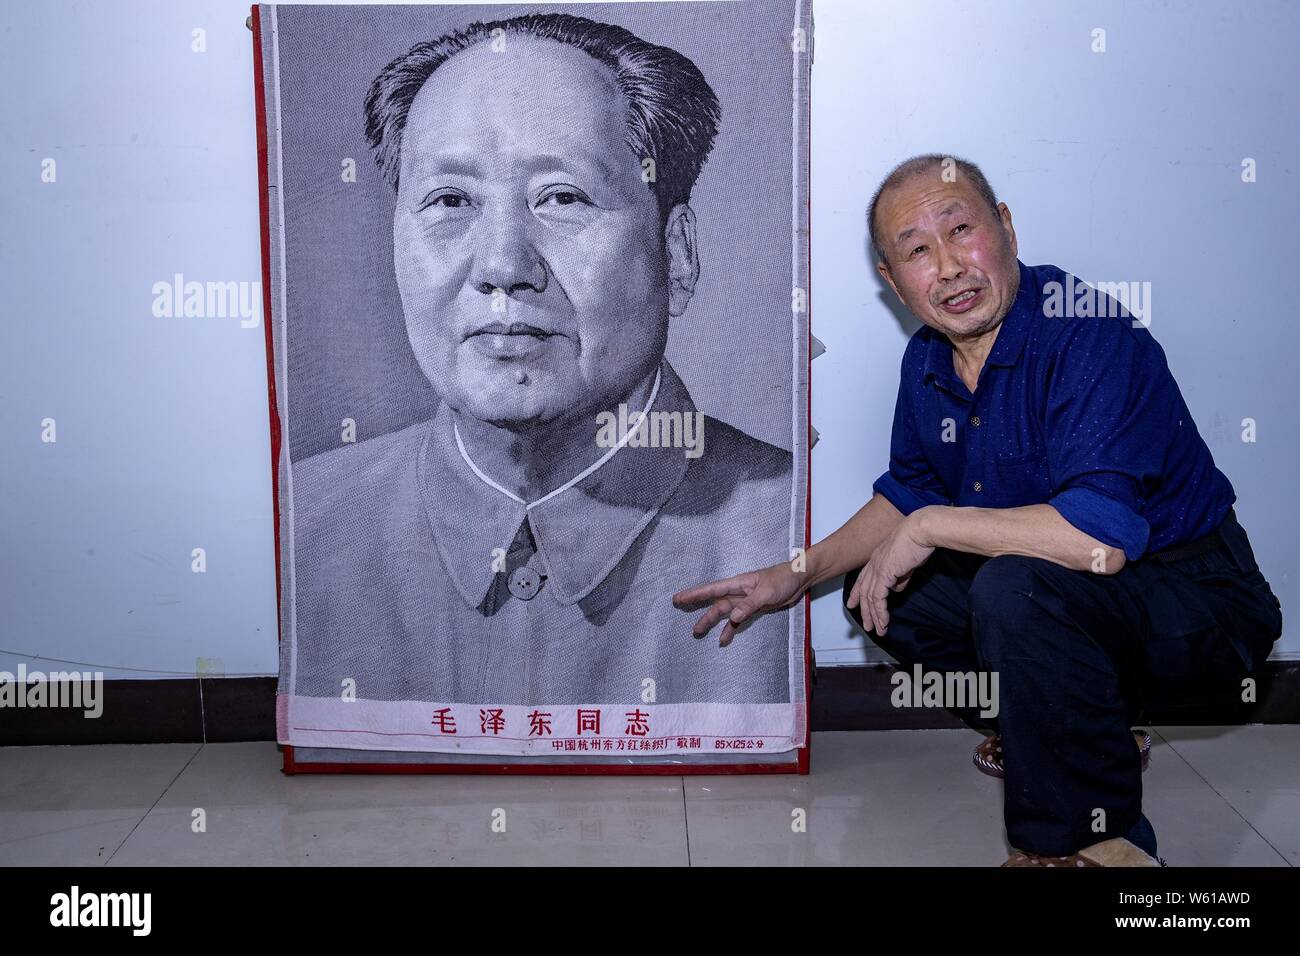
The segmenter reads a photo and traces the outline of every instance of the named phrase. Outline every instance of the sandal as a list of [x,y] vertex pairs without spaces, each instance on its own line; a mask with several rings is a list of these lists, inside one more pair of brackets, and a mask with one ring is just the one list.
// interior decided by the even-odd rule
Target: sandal
[[1070,856],[1058,857],[1044,856],[1012,848],[1011,855],[1001,867],[1047,867],[1066,868],[1089,867],[1164,867],[1165,862],[1149,855],[1126,839],[1114,838],[1084,848]]
[[1000,867],[1054,867],[1065,868],[1088,867],[1101,867],[1102,864],[1088,859],[1077,853],[1063,857],[1051,857],[1034,854],[1019,850],[1012,849],[1011,855]]
[[[989,735],[974,749],[973,761],[977,769],[990,776],[1004,778],[1001,741],[999,735]],[[1152,739],[1151,735],[1144,730],[1134,730],[1133,736],[1140,753],[1142,772],[1148,769]]]

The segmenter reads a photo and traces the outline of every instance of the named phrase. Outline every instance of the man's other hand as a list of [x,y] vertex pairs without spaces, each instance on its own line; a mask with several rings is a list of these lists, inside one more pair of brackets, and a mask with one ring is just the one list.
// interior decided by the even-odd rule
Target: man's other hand
[[869,561],[862,569],[850,593],[846,607],[852,608],[861,604],[864,627],[868,625],[878,635],[886,634],[889,618],[886,599],[889,590],[902,591],[907,585],[914,570],[925,562],[933,552],[933,547],[918,540],[919,510],[899,523],[874,551]]

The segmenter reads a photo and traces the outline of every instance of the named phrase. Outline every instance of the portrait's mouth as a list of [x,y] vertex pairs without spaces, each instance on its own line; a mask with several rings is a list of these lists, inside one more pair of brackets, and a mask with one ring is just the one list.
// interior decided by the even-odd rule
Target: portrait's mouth
[[549,340],[561,334],[524,322],[501,323],[493,322],[483,326],[470,334],[466,340],[475,350],[488,357],[507,358],[525,357],[545,348]]
[[508,324],[499,321],[486,324],[470,333],[470,337],[481,335],[522,335],[542,337],[548,337],[557,333],[552,330],[541,327],[525,322],[512,322]]
[[952,314],[959,314],[970,310],[982,299],[983,289],[968,289],[944,299],[940,303],[944,310]]

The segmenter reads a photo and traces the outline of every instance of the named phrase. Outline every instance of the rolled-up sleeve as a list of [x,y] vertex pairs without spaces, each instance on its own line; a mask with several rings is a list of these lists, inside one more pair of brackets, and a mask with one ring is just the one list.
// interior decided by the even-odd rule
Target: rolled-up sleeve
[[1149,524],[1138,511],[1136,504],[1106,495],[1089,486],[1090,478],[1058,492],[1049,502],[1072,526],[1105,544],[1123,549],[1127,560],[1138,560],[1146,550],[1150,532]]
[[1169,374],[1160,352],[1159,370],[1151,367],[1152,352],[1142,350],[1122,319],[1094,318],[1074,325],[1047,380],[1045,412],[1049,466],[1055,491],[1049,502],[1072,526],[1107,545],[1123,549],[1128,560],[1138,560],[1147,549],[1151,529],[1146,517],[1146,491],[1159,477],[1169,434],[1159,387],[1161,377]]
[[922,507],[936,504],[949,505],[951,500],[941,480],[925,455],[919,437],[912,395],[913,389],[920,387],[920,370],[913,358],[915,353],[908,352],[904,358],[892,429],[889,469],[873,482],[873,490],[887,499],[905,516]]

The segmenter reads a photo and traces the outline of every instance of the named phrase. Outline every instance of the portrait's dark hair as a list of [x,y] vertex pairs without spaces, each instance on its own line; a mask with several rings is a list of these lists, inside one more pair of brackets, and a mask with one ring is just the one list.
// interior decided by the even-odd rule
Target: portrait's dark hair
[[952,163],[959,176],[965,176],[972,184],[985,203],[998,215],[998,199],[983,173],[977,165],[964,159],[946,154],[931,153],[912,157],[894,167],[874,193],[868,210],[868,225],[873,252],[878,262],[888,265],[884,244],[878,230],[877,209],[881,196],[887,191],[913,176],[926,174],[948,162]]
[[654,190],[662,220],[676,203],[686,202],[712,147],[722,115],[716,94],[692,61],[676,51],[644,41],[622,27],[567,14],[530,14],[488,22],[475,22],[464,29],[417,45],[391,62],[375,77],[365,101],[365,134],[386,180],[396,189],[399,182],[401,140],[412,101],[433,72],[458,52],[498,36],[520,35],[553,40],[576,47],[610,68],[626,102],[627,145],[639,162],[647,157],[654,161]]

